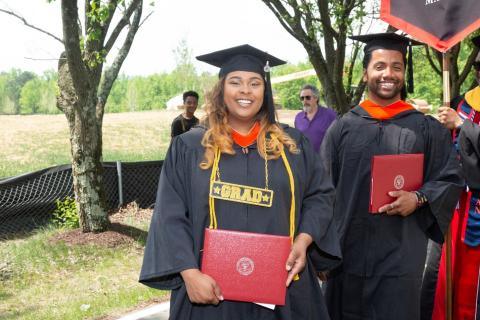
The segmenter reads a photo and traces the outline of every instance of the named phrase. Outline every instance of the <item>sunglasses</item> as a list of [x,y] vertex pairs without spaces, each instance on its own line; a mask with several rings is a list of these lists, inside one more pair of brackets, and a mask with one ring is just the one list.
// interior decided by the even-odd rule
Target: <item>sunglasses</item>
[[300,100],[303,101],[306,99],[308,101],[310,101],[312,97],[313,96],[300,96]]
[[480,61],[475,62],[473,63],[473,67],[476,71],[480,71]]

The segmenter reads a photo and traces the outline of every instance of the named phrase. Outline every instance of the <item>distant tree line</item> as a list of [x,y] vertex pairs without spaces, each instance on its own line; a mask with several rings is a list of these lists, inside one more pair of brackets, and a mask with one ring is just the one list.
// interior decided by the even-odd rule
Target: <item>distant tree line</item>
[[[106,104],[106,112],[114,113],[165,109],[168,100],[186,90],[197,90],[200,95],[200,104],[204,103],[204,97],[216,81],[218,75],[205,72],[198,75],[192,64],[182,64],[170,73],[163,73],[144,76],[132,76],[120,75],[114,83]],[[58,76],[56,71],[47,71],[40,75],[27,71],[15,69],[0,73],[0,114],[57,114],[62,112],[56,107],[56,96],[58,91],[57,80]],[[277,103],[284,108],[293,109],[299,109],[298,93],[302,85],[306,83],[313,83],[319,85],[318,81],[315,76],[304,78],[278,84],[274,86]],[[296,65],[289,64],[276,69],[273,76],[302,71],[313,67],[308,63],[300,63]]]
[[41,113],[46,114],[59,113],[59,110],[55,107],[57,74],[53,71],[48,71],[40,75],[27,71],[22,71],[18,69],[13,69],[8,72],[4,72],[0,73],[0,114],[28,114]]
[[[130,77],[123,75],[119,76],[113,86],[106,107],[106,112],[125,112],[164,109],[168,100],[186,90],[197,90],[203,94],[213,82],[216,76],[206,73],[198,75],[183,74],[178,69],[173,72],[143,76]],[[13,69],[8,72],[0,72],[0,114],[57,114],[62,112],[56,106],[56,98],[58,90],[57,81],[57,71],[47,71],[40,75],[27,71]]]
[[[205,72],[198,74],[190,60],[186,59],[170,73],[163,73],[146,76],[130,76],[122,75],[118,77],[113,86],[107,102],[106,112],[114,113],[165,109],[168,100],[186,90],[196,90],[201,95],[200,104],[204,103],[204,96],[210,90],[218,75]],[[57,71],[47,71],[40,75],[27,71],[15,69],[9,71],[0,73],[0,114],[53,114],[62,113],[56,106],[57,84]],[[424,99],[434,106],[438,106],[441,102],[442,87],[441,78],[427,61],[424,48],[414,48],[415,93],[411,97]],[[320,82],[316,76],[302,78],[273,85],[276,103],[283,108],[297,110],[301,109],[301,104],[298,98],[299,90],[306,83],[317,85],[323,93]],[[295,64],[288,64],[274,68],[272,76],[274,77],[311,69],[312,65],[308,62],[302,62]],[[459,64],[464,64],[471,49],[467,46],[458,56]],[[461,90],[465,91],[474,84],[473,76],[469,75],[463,83]],[[360,79],[362,72],[361,65],[356,63],[353,72],[353,79]],[[324,98],[321,103],[326,104]]]

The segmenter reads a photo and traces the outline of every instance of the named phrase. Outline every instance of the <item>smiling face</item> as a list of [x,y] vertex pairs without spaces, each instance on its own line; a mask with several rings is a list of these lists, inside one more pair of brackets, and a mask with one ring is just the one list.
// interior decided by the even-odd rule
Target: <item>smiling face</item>
[[185,99],[184,104],[186,115],[191,118],[194,114],[196,110],[198,105],[198,101],[196,97],[192,96],[187,96]]
[[247,132],[255,120],[255,117],[260,110],[264,100],[264,92],[265,86],[263,78],[258,73],[243,71],[235,71],[228,73],[225,79],[223,98],[228,111],[228,121],[231,127],[237,131],[240,132],[247,130]]
[[405,67],[403,56],[401,52],[394,50],[379,49],[372,52],[371,58],[367,68],[364,72],[363,79],[367,84],[368,88],[368,95],[369,99],[378,104],[384,106],[389,105],[401,99],[401,91],[404,85]]

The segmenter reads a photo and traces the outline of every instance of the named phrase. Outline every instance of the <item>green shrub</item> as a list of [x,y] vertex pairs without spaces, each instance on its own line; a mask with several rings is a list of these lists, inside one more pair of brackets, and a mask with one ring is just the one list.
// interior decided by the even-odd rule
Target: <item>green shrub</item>
[[69,228],[73,229],[79,227],[79,218],[77,213],[74,199],[70,197],[67,197],[62,200],[58,199],[56,201],[56,208],[53,213],[53,221],[56,226],[62,228]]

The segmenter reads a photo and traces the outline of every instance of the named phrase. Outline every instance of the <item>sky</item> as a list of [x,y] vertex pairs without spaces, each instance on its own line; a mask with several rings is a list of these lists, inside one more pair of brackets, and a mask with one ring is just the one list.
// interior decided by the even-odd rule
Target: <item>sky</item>
[[[307,54],[301,44],[284,29],[274,15],[261,0],[156,0],[154,7],[147,6],[150,0],[145,0],[143,15],[153,12],[138,31],[129,54],[122,67],[121,73],[132,76],[137,75],[145,75],[171,71],[175,66],[175,56],[173,52],[184,38],[195,56],[246,43],[250,44],[291,63],[296,63],[307,60]],[[52,38],[24,25],[20,20],[0,12],[0,27],[3,43],[0,50],[0,72],[16,68],[35,72],[39,74],[50,69],[56,70],[58,57],[62,50],[62,44]],[[62,38],[60,7],[60,0],[49,3],[45,0],[0,0],[0,8],[13,11],[24,17],[28,22]],[[196,70],[216,72],[216,69],[201,62],[195,61]],[[107,59],[107,64],[114,59],[110,55]],[[83,6],[83,1],[79,1],[79,7]]]

